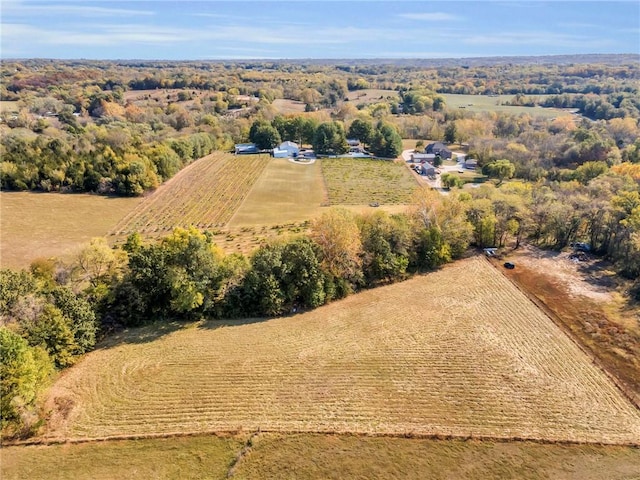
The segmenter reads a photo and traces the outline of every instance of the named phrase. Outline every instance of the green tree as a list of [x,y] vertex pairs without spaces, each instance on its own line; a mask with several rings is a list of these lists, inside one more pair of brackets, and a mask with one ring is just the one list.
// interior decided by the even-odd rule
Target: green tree
[[448,124],[446,128],[445,127],[444,138],[445,142],[450,143],[455,143],[455,142],[457,138],[457,130],[455,122],[454,123],[453,121]]
[[515,167],[511,161],[504,159],[496,160],[485,165],[482,169],[483,173],[493,178],[497,178],[499,180],[498,185],[502,184],[505,179],[512,178],[515,173]]
[[42,389],[53,372],[53,367],[45,351],[39,348],[31,348],[25,339],[4,326],[0,326],[0,424],[3,430],[7,427],[14,427],[15,431],[23,427],[29,427],[29,417],[33,418],[37,396]]
[[258,149],[272,149],[281,143],[281,138],[278,130],[269,123],[265,121],[255,121],[252,125],[249,134],[249,138],[251,142],[255,143]]
[[348,138],[357,139],[365,145],[365,146],[370,143],[372,138],[373,132],[373,127],[370,121],[364,119],[356,118],[349,127],[348,134],[347,133]]
[[338,155],[346,153],[348,150],[348,145],[346,141],[346,136],[342,124],[337,122],[326,122],[319,125],[315,132],[313,142],[313,148],[315,153],[323,155]]
[[380,122],[376,127],[372,137],[370,147],[372,152],[377,156],[385,158],[395,158],[402,152],[402,139],[394,126],[386,123]]

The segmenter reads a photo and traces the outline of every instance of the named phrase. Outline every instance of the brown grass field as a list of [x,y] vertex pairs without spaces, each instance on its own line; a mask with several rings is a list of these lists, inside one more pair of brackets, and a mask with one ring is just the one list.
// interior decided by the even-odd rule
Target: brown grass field
[[287,99],[275,99],[272,103],[272,105],[277,112],[283,114],[289,114],[293,113],[298,114],[305,112],[306,104],[300,101],[291,100]]
[[3,268],[26,268],[35,258],[66,257],[71,255],[92,238],[104,236],[142,200],[138,198],[120,198],[81,194],[36,193],[22,192],[1,192],[0,197],[0,263]]
[[441,436],[630,444],[640,440],[640,413],[588,356],[516,287],[484,259],[476,257],[450,265],[437,272],[394,285],[368,291],[304,314],[275,319],[201,323],[162,331],[155,326],[123,333],[82,359],[79,364],[65,373],[51,389],[47,405],[53,411],[45,439],[107,438],[117,436],[223,431],[315,432]]
[[244,201],[229,222],[229,227],[261,225],[275,225],[308,220],[317,215],[326,197],[320,162],[309,164],[296,163],[283,158],[274,158],[268,164],[261,176],[255,184]]
[[321,160],[323,174],[325,179],[329,203],[333,205],[366,205],[372,202],[377,202],[381,204],[410,204],[412,194],[419,184],[403,162],[397,162],[386,160],[379,160],[356,158],[329,158]]
[[113,228],[109,234],[119,236],[127,235],[136,231],[144,235],[164,235],[176,227],[185,227],[194,226],[201,229],[217,228],[226,225],[261,174],[269,161],[268,155],[257,155],[237,156],[222,152],[216,152],[194,162],[148,196],[135,209]]
[[640,449],[630,447],[593,445],[552,445],[529,442],[496,442],[488,441],[415,439],[391,437],[371,437],[350,435],[284,434],[263,433],[253,436],[248,447],[249,433],[230,437],[210,436],[197,436],[25,447],[6,447],[2,449],[1,477],[5,480],[52,480],[73,478],[79,480],[172,478],[181,479],[301,479],[319,480],[353,478],[362,479],[449,479],[460,478],[532,480],[554,479],[575,480],[628,480],[636,478],[640,467]]

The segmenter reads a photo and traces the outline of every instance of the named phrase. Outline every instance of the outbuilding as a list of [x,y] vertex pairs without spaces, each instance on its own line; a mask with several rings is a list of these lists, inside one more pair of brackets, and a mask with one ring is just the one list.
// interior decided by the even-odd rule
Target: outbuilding
[[286,141],[282,143],[277,147],[273,151],[273,156],[277,158],[296,158],[299,154],[300,150],[298,145],[295,143],[290,141]]

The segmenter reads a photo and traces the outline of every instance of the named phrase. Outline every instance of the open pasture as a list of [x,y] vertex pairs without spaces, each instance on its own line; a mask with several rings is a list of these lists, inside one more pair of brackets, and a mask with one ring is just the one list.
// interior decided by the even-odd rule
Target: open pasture
[[201,229],[206,229],[222,227],[228,222],[262,172],[269,161],[268,155],[255,155],[237,156],[222,152],[217,152],[196,161],[184,169],[146,198],[111,231],[111,235],[127,235],[134,232],[138,232],[144,235],[164,235],[176,227],[185,227],[194,226]]
[[361,104],[368,104],[382,102],[387,102],[390,100],[398,101],[399,97],[398,92],[394,90],[370,89],[363,89],[348,92],[347,97],[350,102],[354,102],[356,105]]
[[121,198],[84,194],[37,193],[23,192],[1,192],[0,197],[0,263],[3,268],[25,268],[36,258],[64,257],[71,254],[84,244],[89,242],[91,238],[105,236],[109,230],[138,205],[142,200],[138,198]]
[[[535,116],[547,118],[554,118],[559,116],[571,114],[572,109],[543,108],[541,107],[513,106],[505,105],[502,104],[513,99],[516,95],[499,95],[495,96],[483,95],[441,94],[445,99],[447,107],[454,109],[464,109],[468,111],[476,113],[481,112],[496,112],[509,113],[515,115],[526,114],[531,116]],[[528,97],[544,99],[547,95],[525,95]]]
[[158,325],[125,332],[82,359],[56,382],[49,392],[48,405],[52,413],[45,439],[93,438],[185,432],[232,431],[316,432],[412,435],[431,435],[625,444],[640,440],[640,412],[566,335],[519,290],[483,258],[475,257],[408,281],[361,293],[307,313],[275,319],[195,323],[161,331]]
[[323,174],[325,179],[329,203],[333,205],[344,205],[367,204],[374,202],[382,204],[403,204],[410,203],[411,197],[418,184],[415,178],[403,163],[386,160],[379,160],[359,158],[330,158],[321,160]]

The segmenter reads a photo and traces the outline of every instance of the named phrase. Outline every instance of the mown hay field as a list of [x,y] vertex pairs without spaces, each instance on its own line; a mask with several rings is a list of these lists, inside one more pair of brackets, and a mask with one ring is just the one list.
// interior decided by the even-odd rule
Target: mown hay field
[[625,444],[640,441],[640,414],[590,358],[521,292],[483,258],[475,257],[405,282],[364,292],[307,313],[277,319],[200,323],[163,332],[153,326],[124,333],[83,358],[78,365],[67,371],[50,390],[48,404],[53,413],[45,439],[103,438],[112,436],[217,431],[329,432],[407,435],[440,435]]
[[66,257],[72,255],[84,244],[89,242],[91,238],[105,236],[115,225],[141,202],[141,198],[121,198],[84,194],[35,193],[28,192],[1,192],[0,197],[0,265],[4,268],[26,268],[35,258]]
[[126,235],[136,232],[146,235],[164,235],[176,227],[185,227],[194,226],[201,229],[222,227],[229,221],[270,160],[267,155],[255,155],[237,156],[222,152],[216,152],[194,162],[147,197],[136,208],[112,229],[111,235]]
[[366,204],[376,202],[382,204],[406,204],[410,203],[412,195],[418,185],[417,181],[407,167],[401,162],[360,158],[328,158],[321,160],[323,174],[325,179],[329,203],[333,205],[343,205]]
[[318,161],[308,164],[290,161],[283,158],[274,158],[268,164],[248,195],[229,223],[229,227],[256,225],[275,225],[308,220],[317,215],[326,197],[321,169]]

